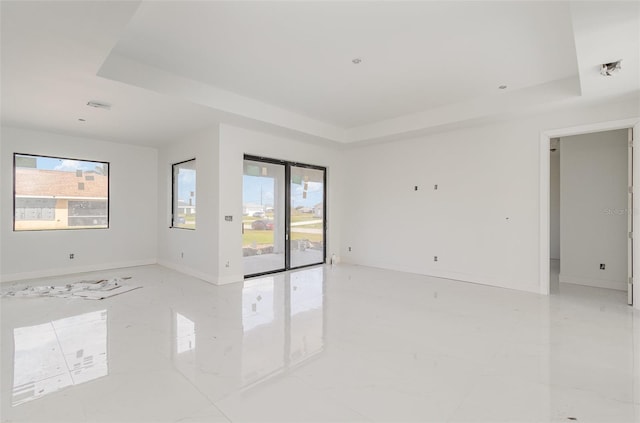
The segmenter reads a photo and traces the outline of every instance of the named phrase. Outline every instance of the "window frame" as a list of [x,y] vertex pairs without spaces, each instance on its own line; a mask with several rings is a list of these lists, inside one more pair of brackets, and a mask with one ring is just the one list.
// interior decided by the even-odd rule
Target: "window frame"
[[194,195],[197,199],[197,168],[196,157],[185,160],[172,164],[171,169],[171,221],[170,228],[175,229],[181,229],[195,231],[197,227],[197,213],[196,216],[196,223],[193,228],[182,226],[176,226],[180,224],[176,222],[178,215],[178,204],[179,198],[177,198],[177,191],[176,168],[177,167],[186,163],[193,162],[193,169],[196,174],[196,187],[194,187]]
[[[110,216],[111,176],[111,163],[107,161],[84,159],[38,154],[14,152],[13,157],[12,185],[13,190],[12,197],[12,227],[14,233],[22,232],[58,231],[96,230],[110,229],[111,225]],[[17,199],[16,195],[17,181],[16,175],[17,165],[17,158],[18,156],[61,160],[66,160],[82,162],[88,162],[107,166],[106,169],[107,184],[106,203],[106,226],[102,225],[98,227],[73,227],[68,225],[68,220],[66,227],[54,228],[50,228],[16,229],[16,221],[22,221],[25,219],[16,219],[16,209]]]

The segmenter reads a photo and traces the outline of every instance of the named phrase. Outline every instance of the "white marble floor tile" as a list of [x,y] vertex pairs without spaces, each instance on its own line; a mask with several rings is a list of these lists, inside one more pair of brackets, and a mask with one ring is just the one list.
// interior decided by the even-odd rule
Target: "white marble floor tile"
[[420,421],[443,422],[640,422],[640,315],[625,304],[625,293],[559,284],[549,297],[441,279],[356,266],[342,265],[315,267],[219,287],[159,266],[145,266],[30,281],[35,284],[53,284],[106,277],[131,276],[143,288],[101,301],[53,298],[1,298],[1,422],[341,422],[352,421],[381,422]]

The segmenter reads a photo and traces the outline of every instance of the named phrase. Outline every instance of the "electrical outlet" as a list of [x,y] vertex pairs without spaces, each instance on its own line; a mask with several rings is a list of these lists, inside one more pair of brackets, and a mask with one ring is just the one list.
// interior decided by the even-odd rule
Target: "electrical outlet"
[[605,270],[606,265],[603,263],[601,263],[600,266],[600,270]]
[[348,251],[351,252],[352,251],[352,247],[348,247]]
[[436,262],[438,261],[438,256],[434,256],[433,261]]
[[184,257],[184,252],[181,252],[180,254],[180,258],[183,259]]
[[230,261],[227,261],[225,265],[226,268],[229,268],[230,266]]
[[418,191],[418,186],[416,186],[418,185],[414,186],[414,191]]
[[69,259],[74,259],[75,257],[74,253],[70,253],[69,255]]

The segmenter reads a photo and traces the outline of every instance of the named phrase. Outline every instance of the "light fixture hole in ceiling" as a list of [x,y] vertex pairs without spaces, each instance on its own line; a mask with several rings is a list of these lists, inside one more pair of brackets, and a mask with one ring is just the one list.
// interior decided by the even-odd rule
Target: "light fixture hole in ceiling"
[[89,101],[88,103],[87,101],[87,106],[100,109],[109,110],[111,109],[111,105],[107,103],[103,102],[93,101]]
[[362,59],[360,58],[354,58],[353,60],[352,58],[352,63],[358,65],[356,64],[360,64],[362,61]]
[[621,63],[622,59],[616,61],[602,64],[600,68],[600,72],[602,76],[612,76],[617,73],[621,70]]

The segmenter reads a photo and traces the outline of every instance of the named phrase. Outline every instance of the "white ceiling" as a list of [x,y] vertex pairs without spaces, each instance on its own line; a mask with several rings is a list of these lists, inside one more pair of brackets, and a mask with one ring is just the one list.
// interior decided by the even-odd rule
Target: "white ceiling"
[[[2,123],[148,145],[162,144],[221,120],[337,142],[362,142],[497,117],[504,114],[637,93],[640,88],[640,2],[484,2],[226,2],[222,1],[78,2],[2,2]],[[598,64],[623,58],[623,72],[607,79],[598,74]],[[113,104],[110,111],[90,109],[85,104],[92,99]]]

